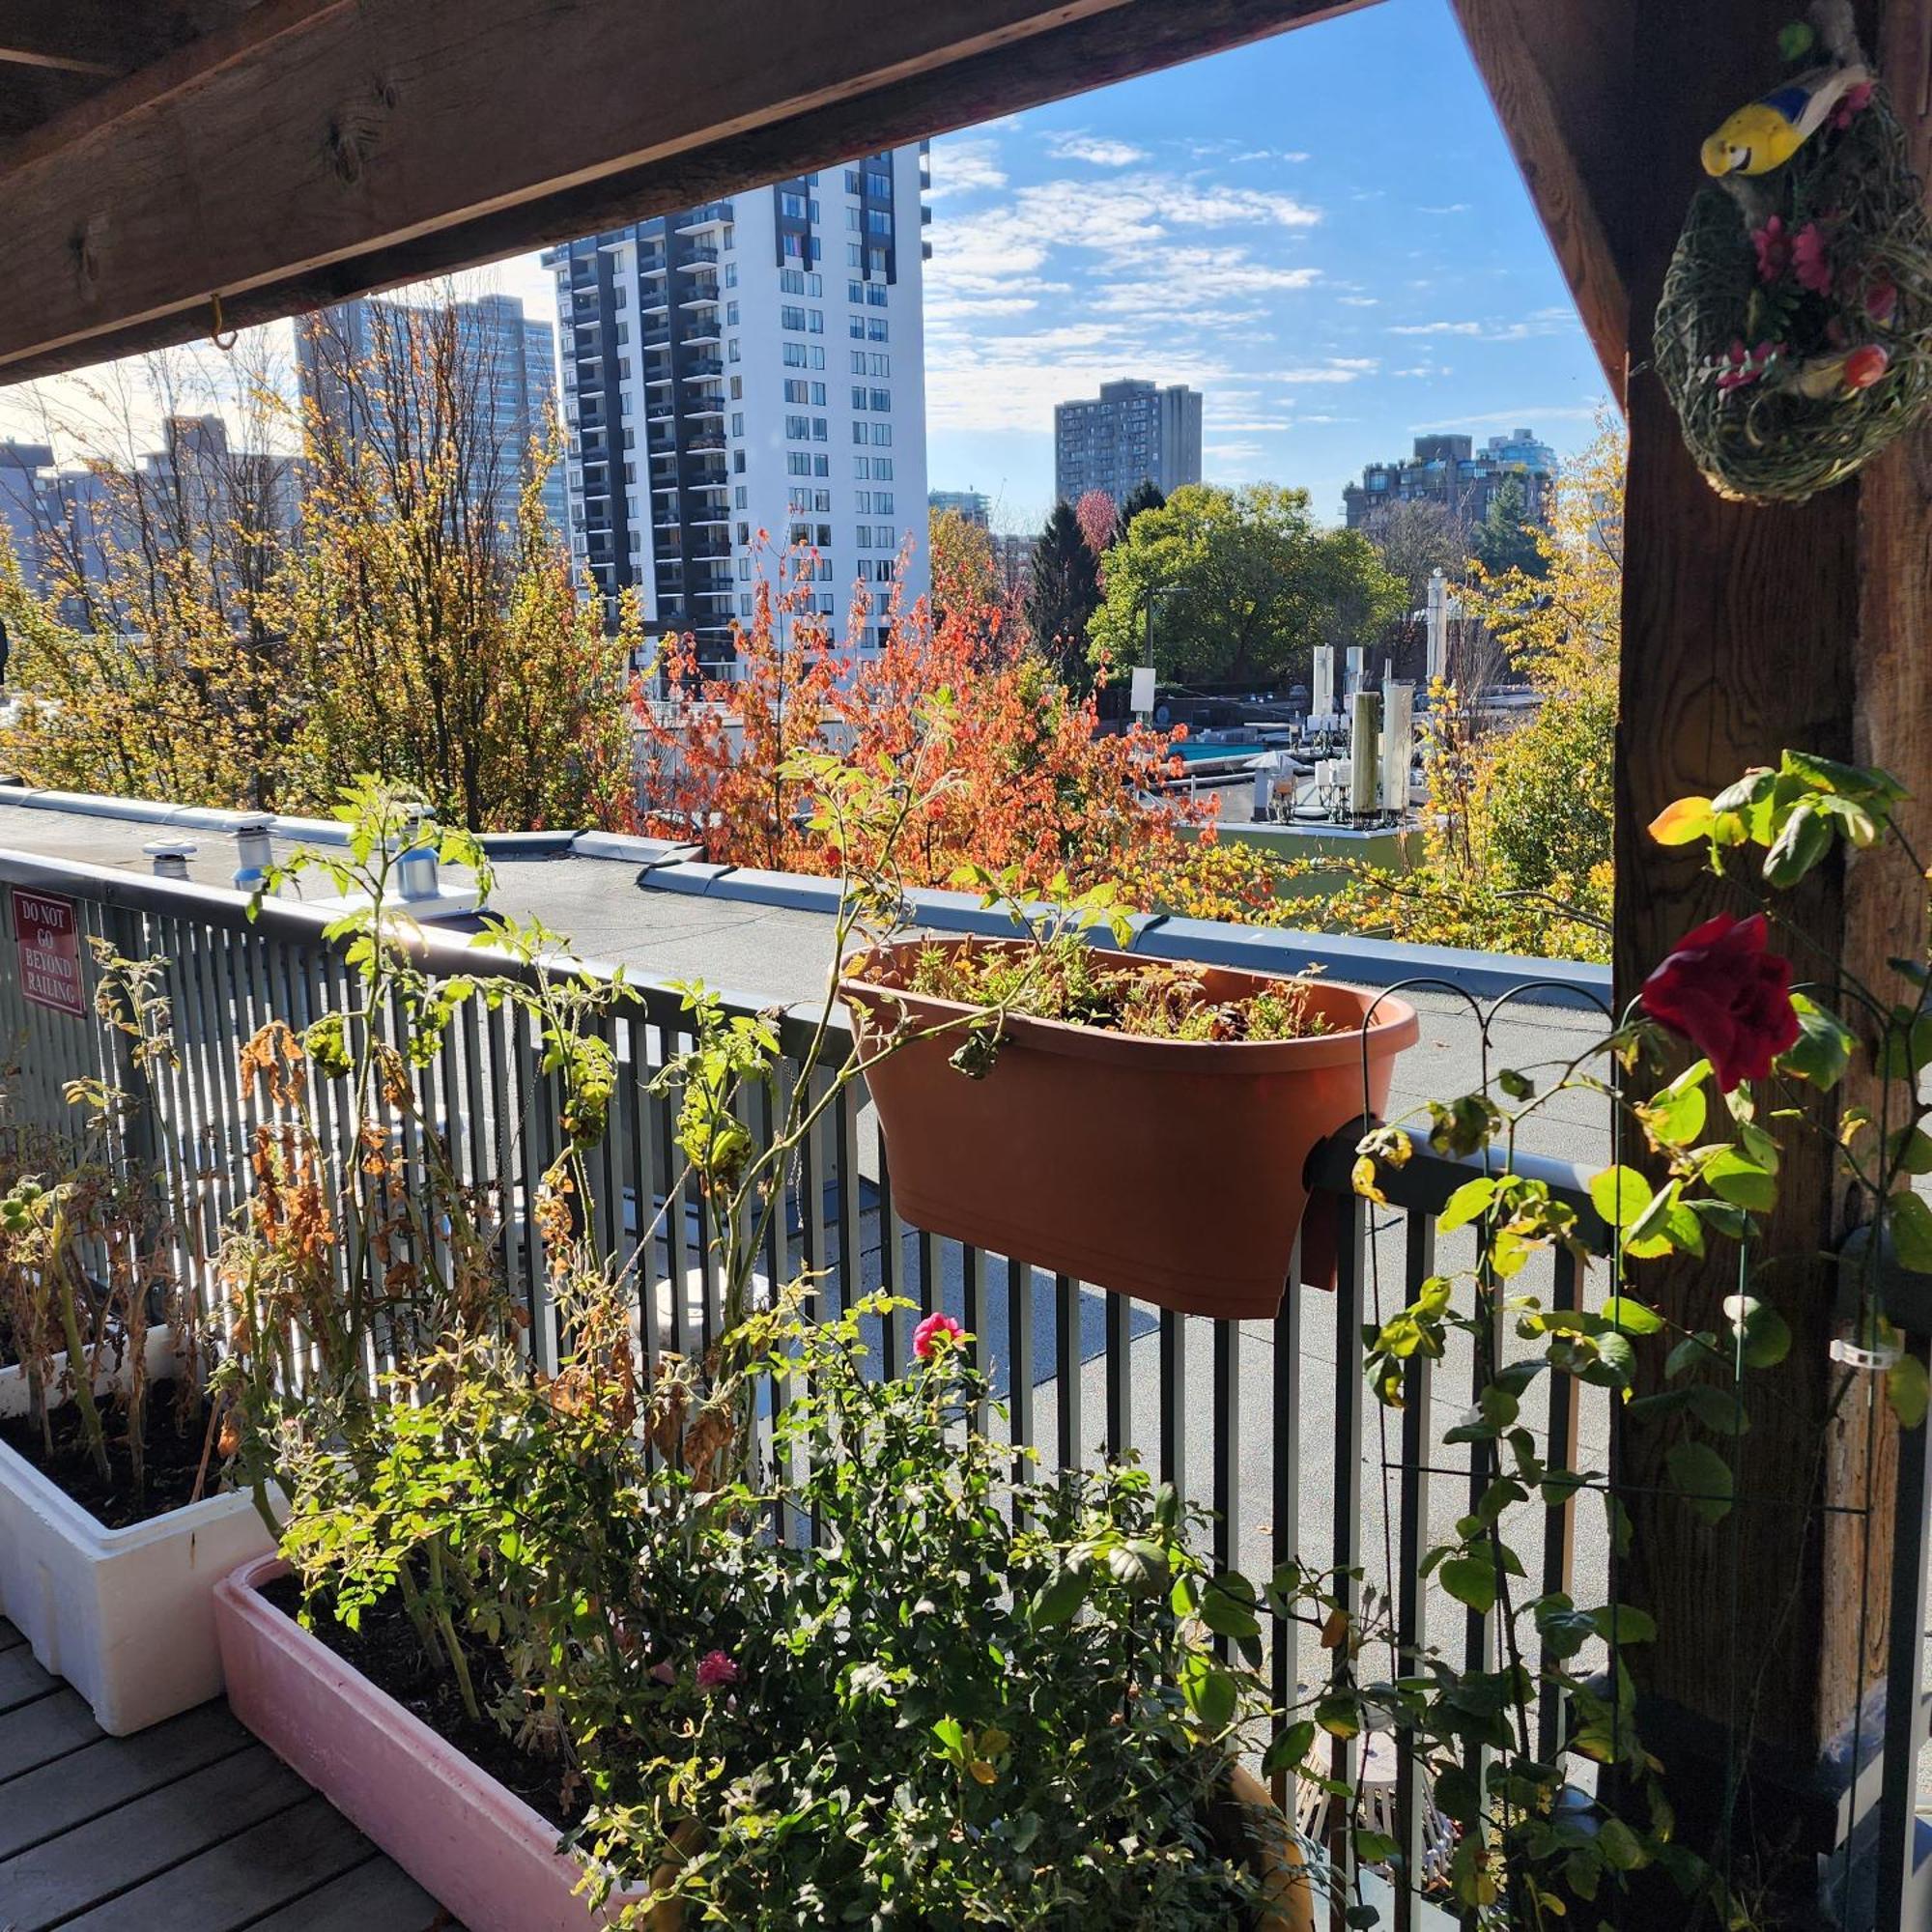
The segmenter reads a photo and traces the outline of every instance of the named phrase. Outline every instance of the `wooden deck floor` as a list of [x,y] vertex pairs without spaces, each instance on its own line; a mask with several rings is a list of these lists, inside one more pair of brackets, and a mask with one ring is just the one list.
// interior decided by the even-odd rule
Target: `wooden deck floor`
[[245,1731],[218,1699],[128,1739],[107,1738],[77,1694],[41,1667],[14,1628],[0,1619],[0,1932],[34,1932],[56,1926],[111,1932],[462,1932],[435,1901]]

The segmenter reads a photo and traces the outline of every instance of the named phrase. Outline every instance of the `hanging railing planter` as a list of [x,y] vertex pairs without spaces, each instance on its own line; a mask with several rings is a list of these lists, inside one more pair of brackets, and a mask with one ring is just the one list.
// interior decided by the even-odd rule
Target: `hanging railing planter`
[[1655,323],[1655,362],[1700,471],[1722,497],[1748,501],[1801,501],[1848,478],[1923,416],[1932,399],[1932,226],[1897,117],[1860,50],[1845,0],[1819,0],[1809,24],[1787,28],[1779,43],[1794,65],[1825,57],[1728,118],[1704,145],[1703,165],[1715,179],[1695,195],[1668,270]]
[[[907,990],[921,952],[1007,947],[1008,941],[902,941],[855,957],[839,980],[886,1141],[896,1210],[914,1226],[1178,1311],[1231,1319],[1270,1318],[1279,1306],[1308,1198],[1303,1170],[1312,1148],[1351,1120],[1385,1110],[1395,1057],[1419,1037],[1416,1013],[1404,1002],[1341,984],[1307,981],[1307,1003],[1323,1029],[1311,1037],[1259,1040],[1162,1038],[1009,1012],[1001,1023],[990,1065],[970,1078],[954,1063],[961,1036],[927,1030],[971,1018],[973,1006]],[[1194,970],[1204,1002],[1218,1006],[1294,983],[1276,976],[1206,966]],[[1097,965],[1122,974],[1168,970],[1149,959],[1100,951]]]

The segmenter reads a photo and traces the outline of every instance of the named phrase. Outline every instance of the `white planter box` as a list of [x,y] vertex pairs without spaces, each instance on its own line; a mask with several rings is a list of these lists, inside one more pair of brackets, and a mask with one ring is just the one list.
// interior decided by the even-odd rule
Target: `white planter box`
[[[138,1731],[219,1694],[223,1682],[213,1606],[213,1588],[235,1566],[270,1550],[274,1543],[247,1492],[227,1492],[124,1528],[107,1529],[21,1456],[0,1443],[0,1611],[22,1632],[40,1662],[71,1683],[89,1703],[101,1729],[115,1736]],[[18,1368],[0,1369],[0,1416],[27,1413],[25,1378]],[[173,1373],[172,1337],[158,1329],[149,1335],[149,1371],[157,1382]]]

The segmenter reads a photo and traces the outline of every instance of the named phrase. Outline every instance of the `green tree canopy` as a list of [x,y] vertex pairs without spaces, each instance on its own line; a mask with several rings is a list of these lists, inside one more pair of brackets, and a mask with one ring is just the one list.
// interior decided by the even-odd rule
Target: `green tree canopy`
[[1133,519],[1145,510],[1164,508],[1167,499],[1165,495],[1151,479],[1143,479],[1126,497],[1120,506],[1117,519],[1116,543],[1124,535]]
[[1034,551],[1026,617],[1037,649],[1070,690],[1083,693],[1094,681],[1087,649],[1088,624],[1099,601],[1097,563],[1069,503],[1058,501]]
[[1236,492],[1207,485],[1181,486],[1162,506],[1139,513],[1107,558],[1105,598],[1088,628],[1091,655],[1107,652],[1116,666],[1145,662],[1148,596],[1173,586],[1159,601],[1152,635],[1153,663],[1164,678],[1205,683],[1279,682],[1309,674],[1315,643],[1366,644],[1403,609],[1403,587],[1363,534],[1319,526],[1303,491],[1260,483]]

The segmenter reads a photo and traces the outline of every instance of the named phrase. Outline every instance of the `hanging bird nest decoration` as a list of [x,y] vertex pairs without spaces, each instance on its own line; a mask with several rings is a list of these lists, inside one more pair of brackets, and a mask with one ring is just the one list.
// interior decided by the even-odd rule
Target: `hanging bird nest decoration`
[[1655,325],[1655,360],[1698,468],[1720,496],[1754,501],[1800,501],[1847,478],[1923,415],[1932,399],[1932,227],[1898,121],[1859,53],[1847,9],[1833,3],[1812,10],[1820,27],[1786,29],[1786,55],[1805,56],[1822,37],[1833,57],[1733,115],[1704,146],[1704,166],[1717,178],[1697,193],[1669,267]]

